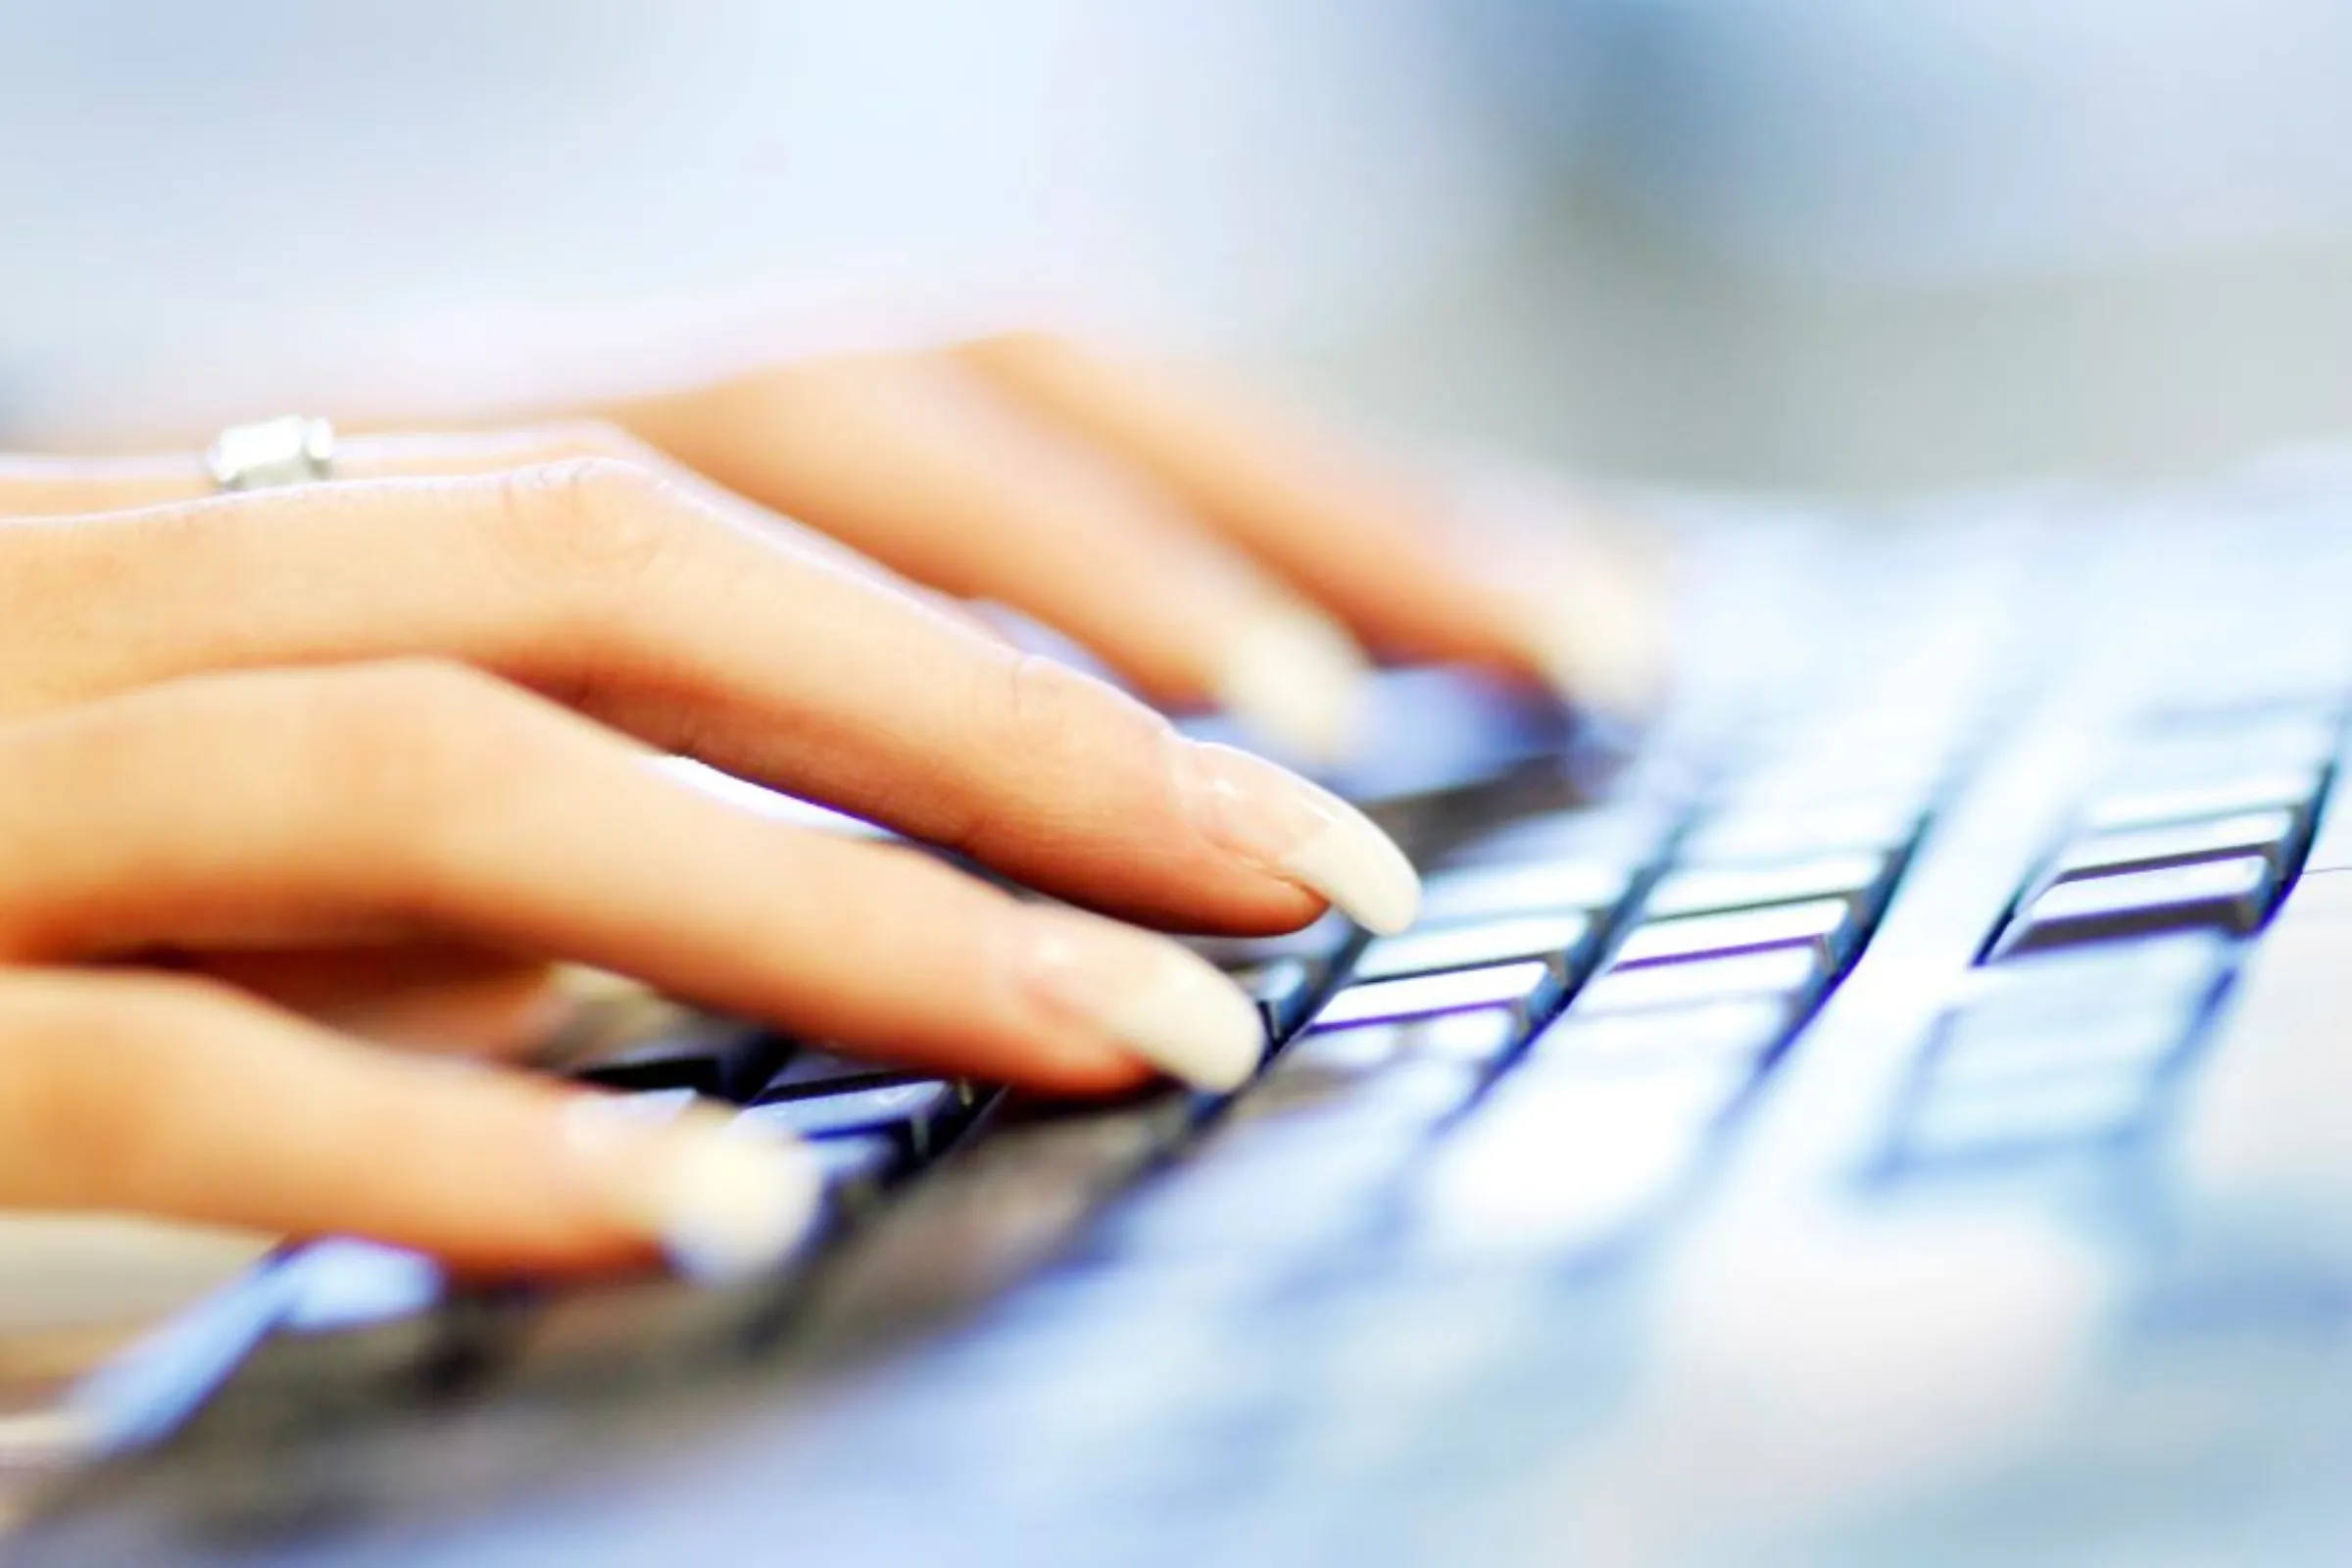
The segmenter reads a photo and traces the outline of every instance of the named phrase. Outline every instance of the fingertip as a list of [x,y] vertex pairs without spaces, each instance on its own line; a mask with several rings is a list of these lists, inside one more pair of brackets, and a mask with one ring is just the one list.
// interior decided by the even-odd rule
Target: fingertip
[[1228,711],[1280,752],[1317,765],[1342,760],[1359,745],[1369,708],[1371,663],[1363,649],[1335,619],[1301,605],[1284,604],[1248,613],[1225,639],[1217,657],[1213,681],[1216,698]]

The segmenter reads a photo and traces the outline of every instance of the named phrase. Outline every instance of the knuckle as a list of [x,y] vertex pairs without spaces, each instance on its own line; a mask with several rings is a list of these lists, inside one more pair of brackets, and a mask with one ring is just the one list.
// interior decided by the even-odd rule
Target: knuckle
[[487,519],[503,552],[526,580],[527,591],[542,599],[549,595],[584,613],[598,613],[627,605],[684,550],[690,527],[674,483],[646,463],[594,455],[528,466],[505,474]]

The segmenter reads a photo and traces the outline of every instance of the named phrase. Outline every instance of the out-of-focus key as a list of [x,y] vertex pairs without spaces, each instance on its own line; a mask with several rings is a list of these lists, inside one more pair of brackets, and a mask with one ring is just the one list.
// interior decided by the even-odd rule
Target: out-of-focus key
[[2303,875],[2241,974],[2218,1030],[2200,1054],[2201,1069],[2183,1096],[2178,1170],[2181,1200],[2196,1237],[2209,1244],[2309,1252],[2338,1265],[2352,1261],[2352,1051],[2345,1050],[2344,1027],[2352,1012],[2352,871]]
[[2150,1005],[2125,993],[2112,1009],[2090,1015],[2016,1024],[1995,1013],[1959,1015],[1944,1026],[1930,1071],[1937,1085],[1988,1087],[2086,1074],[2107,1075],[2136,1073],[2147,1080],[2182,1043],[2195,1016],[2194,1009],[2171,1004]]
[[788,1130],[802,1138],[814,1139],[853,1133],[888,1131],[901,1138],[917,1157],[926,1155],[950,1123],[960,1116],[970,1102],[961,1086],[939,1080],[916,1080],[846,1092],[762,1102],[744,1112],[747,1117]]
[[1700,1063],[1687,1071],[1576,1080],[1511,1076],[1442,1144],[1413,1204],[1418,1244],[1441,1255],[1503,1253],[1569,1257],[1616,1240],[1671,1193],[1748,1076],[1737,1063]]
[[1574,1009],[1539,1035],[1514,1070],[1518,1073],[1671,1070],[1694,1058],[1758,1062],[1787,1028],[1790,1010],[1785,999],[1763,997],[1657,1010],[1585,1016]]
[[1352,976],[1362,982],[1531,959],[1544,960],[1564,975],[1594,930],[1593,920],[1581,912],[1511,917],[1483,923],[1410,932],[1373,942],[1357,961]]
[[1817,979],[1822,971],[1812,952],[1802,948],[1782,949],[1690,962],[1608,971],[1591,983],[1576,998],[1567,1015],[1578,1018],[1662,1007],[1677,1007],[1746,998],[1795,996]]
[[1571,861],[1506,866],[1477,866],[1436,873],[1426,880],[1420,917],[1430,925],[1515,915],[1598,909],[1613,906],[1625,893],[1632,876],[1626,867],[1613,863]]
[[1250,967],[1227,971],[1236,984],[1256,1003],[1265,1022],[1269,1038],[1280,1038],[1296,1026],[1303,1017],[1315,989],[1315,973],[1306,962],[1297,958],[1279,958]]
[[1491,1008],[1507,1010],[1523,1026],[1545,1007],[1559,992],[1559,981],[1549,963],[1523,962],[1351,986],[1336,995],[1314,1018],[1317,1028]]
[[2002,941],[2002,952],[2023,952],[2188,927],[2205,926],[2244,932],[2260,921],[2274,881],[2271,863],[2259,857],[2243,857],[2167,868],[2060,882],[2038,896]]
[[2111,1141],[2131,1132],[2146,1108],[2150,1091],[2144,1075],[2131,1069],[2000,1084],[1953,1084],[1932,1087],[1913,1111],[1902,1146],[1911,1160],[1970,1159],[1992,1154],[2080,1147]]
[[1691,914],[1830,898],[1860,902],[1881,882],[1888,862],[1886,856],[1873,853],[1844,853],[1773,863],[1745,865],[1690,865],[1667,873],[1650,892],[1642,906],[1652,916]]
[[1853,908],[1846,901],[1834,899],[1723,913],[1646,920],[1628,934],[1613,959],[1613,970],[1626,970],[1655,964],[1684,962],[1776,949],[1800,948],[1825,967],[1841,958],[1853,929]]
[[1186,945],[1219,966],[1231,970],[1248,969],[1285,959],[1298,960],[1308,968],[1311,981],[1320,981],[1356,933],[1353,925],[1335,909],[1298,930],[1268,937],[1188,939]]
[[2077,839],[2060,852],[2053,868],[2061,878],[2146,869],[2250,854],[2259,855],[2276,866],[2283,857],[2286,842],[2294,833],[2298,815],[2283,808],[2155,827],[2097,833]]
[[1727,810],[1702,823],[1683,844],[1684,856],[1713,861],[1780,861],[1838,852],[1888,851],[1910,840],[1923,818],[1922,803],[1908,796],[1867,797],[1807,807],[1764,807]]
[[2083,825],[2093,830],[2132,828],[2279,808],[2299,808],[2310,801],[2320,785],[2318,768],[2266,769],[2205,784],[2149,790],[2122,789],[2095,796],[2083,812]]

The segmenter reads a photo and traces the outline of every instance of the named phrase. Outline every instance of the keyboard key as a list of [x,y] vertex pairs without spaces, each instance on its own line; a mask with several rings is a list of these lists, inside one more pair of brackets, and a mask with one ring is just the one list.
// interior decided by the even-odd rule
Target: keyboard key
[[745,1112],[746,1116],[809,1139],[871,1131],[887,1131],[901,1138],[917,1157],[925,1157],[970,1105],[969,1096],[959,1085],[940,1080],[916,1080],[829,1094],[760,1102]]
[[1932,1084],[1912,1115],[1903,1144],[1904,1154],[1912,1160],[1937,1160],[2095,1144],[2116,1139],[2131,1131],[2144,1111],[2151,1092],[2145,1075],[2134,1068],[1984,1084]]
[[428,1309],[439,1301],[448,1281],[440,1264],[416,1252],[355,1239],[335,1238],[313,1243],[275,1266],[289,1274],[291,1291],[285,1309],[284,1326],[299,1332],[340,1330],[406,1317]]
[[1295,959],[1306,966],[1314,982],[1319,982],[1349,944],[1356,939],[1356,927],[1335,909],[1298,930],[1268,937],[1237,938],[1188,938],[1186,945],[1228,971],[1252,968],[1283,959]]
[[1520,1074],[1545,1071],[1588,1072],[1673,1068],[1694,1058],[1759,1062],[1786,1031],[1792,1010],[1785,1000],[1767,997],[1714,1003],[1660,1010],[1585,1015],[1575,1008],[1538,1036],[1513,1071]]
[[1536,958],[1548,962],[1563,976],[1594,931],[1594,922],[1584,913],[1522,916],[1476,924],[1411,932],[1375,941],[1365,951],[1353,968],[1353,979],[1363,982]]
[[1279,1039],[1301,1022],[1316,988],[1315,970],[1299,958],[1277,958],[1257,965],[1229,970],[1228,974],[1258,1005],[1269,1038]]
[[2094,797],[2083,811],[2083,824],[2094,831],[2133,828],[2279,808],[2300,808],[2308,804],[2319,788],[2320,776],[2316,767],[2259,770],[2213,783],[2178,788],[2118,790]]
[[1505,1009],[1523,1026],[1547,1007],[1560,989],[1558,977],[1546,962],[1523,962],[1351,986],[1336,995],[1315,1017],[1314,1024],[1321,1028],[1488,1008]]
[[1506,1010],[1490,1010],[1311,1033],[1281,1054],[1262,1078],[1238,1099],[1228,1115],[1234,1121],[1324,1111],[1343,1105],[1354,1110],[1379,1101],[1381,1114],[1400,1112],[1433,1120],[1462,1102],[1517,1036],[1517,1025]]
[[2231,990],[2214,1038],[2200,1054],[2194,1090],[2183,1097],[2178,1175],[2185,1211],[2197,1231],[2229,1245],[2254,1239],[2269,1250],[2325,1263],[2337,1275],[2352,1256],[2352,1238],[2343,1223],[2345,1199],[2352,1194],[2352,1056],[2343,1037],[2352,1000],[2352,871],[2303,874]]
[[1652,858],[1672,823],[1667,813],[1639,808],[1586,808],[1532,816],[1486,832],[1456,847],[1444,858],[1446,866],[1571,860],[1637,865]]
[[1730,912],[1644,921],[1628,934],[1613,958],[1613,971],[1786,948],[1800,948],[1826,968],[1842,958],[1854,929],[1853,909],[1847,901],[1833,899]]
[[1760,997],[1791,997],[1809,987],[1823,972],[1814,955],[1805,948],[1787,948],[1703,960],[1609,971],[1588,985],[1573,1001],[1568,1016],[1581,1017]]
[[1814,857],[1784,862],[1741,865],[1687,865],[1663,876],[1645,899],[1642,909],[1650,916],[1691,914],[1837,897],[1860,904],[1878,887],[1889,864],[1886,856],[1871,853],[1848,853]]
[[1622,898],[1631,881],[1631,870],[1616,864],[1578,861],[1508,866],[1477,866],[1435,873],[1425,881],[1421,917],[1426,926],[1505,916],[1599,909],[1613,906]]
[[1671,1194],[1748,1077],[1737,1063],[1700,1063],[1692,1070],[1574,1080],[1510,1076],[1442,1143],[1412,1202],[1417,1244],[1442,1255],[1506,1253],[1567,1257],[1617,1240]]
[[884,1132],[814,1138],[808,1146],[819,1166],[827,1199],[838,1208],[853,1210],[872,1201],[905,1161],[907,1152],[896,1138]]
[[1911,840],[1925,815],[1920,800],[1906,793],[1806,807],[1762,807],[1726,810],[1704,822],[1685,840],[1681,851],[1688,858],[1715,862],[1782,861],[1840,852],[1890,851]]
[[705,1026],[629,1044],[575,1069],[575,1077],[615,1089],[629,1091],[682,1089],[704,1097],[734,1100],[757,1093],[789,1048],[765,1029],[711,1020]]
[[1997,1013],[1964,1012],[1943,1026],[1929,1072],[1935,1084],[1956,1088],[2012,1085],[2087,1072],[2103,1075],[2137,1073],[2147,1079],[2185,1041],[2195,1010],[2175,1005],[2148,1005],[2139,998],[2126,993],[2115,1008],[2099,1014],[2021,1026]]
[[873,1061],[812,1049],[798,1050],[768,1080],[756,1098],[762,1102],[840,1092],[863,1085],[879,1085],[906,1078],[906,1071]]
[[2240,932],[2251,930],[2264,912],[2274,879],[2270,862],[2256,856],[2061,882],[2038,897],[2003,939],[2002,952],[2021,952],[2193,926],[2213,926]]
[[2286,841],[2293,835],[2298,818],[2292,810],[2278,808],[2147,828],[2117,830],[2081,837],[2060,852],[2053,868],[2061,878],[2153,868],[2247,854],[2260,854],[2275,866],[2283,858]]
[[2190,1012],[2201,1006],[2221,975],[2232,946],[2227,937],[2211,931],[2186,931],[2126,943],[2065,949],[2008,958],[1975,975],[1978,985],[1969,1005],[1970,1015],[1999,1027],[2023,1030],[2068,1026],[2113,1012],[2118,997],[2129,997],[2145,1005]]

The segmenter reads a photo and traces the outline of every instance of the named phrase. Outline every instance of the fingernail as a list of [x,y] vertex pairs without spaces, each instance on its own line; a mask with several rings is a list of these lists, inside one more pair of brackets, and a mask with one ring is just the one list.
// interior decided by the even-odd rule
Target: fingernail
[[1362,650],[1336,621],[1305,608],[1286,605],[1260,610],[1247,617],[1227,644],[1216,679],[1216,696],[1223,707],[1278,750],[1309,762],[1324,763],[1348,757],[1360,737],[1368,700],[1369,662]]
[[1572,572],[1562,574],[1540,601],[1531,602],[1525,619],[1527,645],[1556,691],[1569,702],[1628,720],[1643,717],[1659,704],[1665,684],[1666,661],[1662,616],[1654,595],[1629,573],[1587,562]]
[[1232,747],[1178,741],[1181,752],[1175,765],[1186,804],[1200,829],[1220,846],[1320,896],[1369,930],[1385,934],[1405,929],[1417,913],[1421,887],[1413,866],[1396,843],[1367,817],[1332,794],[1271,762]]
[[822,1176],[812,1156],[798,1144],[702,1107],[678,1111],[665,1104],[647,1115],[626,1096],[584,1096],[572,1105],[565,1127],[566,1147],[588,1185],[620,1224],[659,1241],[680,1272],[699,1278],[729,1278],[754,1273],[779,1263],[808,1235],[819,1211]]
[[1170,1075],[1201,1089],[1225,1093],[1247,1081],[1261,1060],[1266,1040],[1258,1008],[1237,985],[1197,955],[1168,940],[1089,915],[1051,907],[1033,907],[1019,912],[1024,923],[1021,973],[1026,983],[1050,1005],[1071,1015]]

